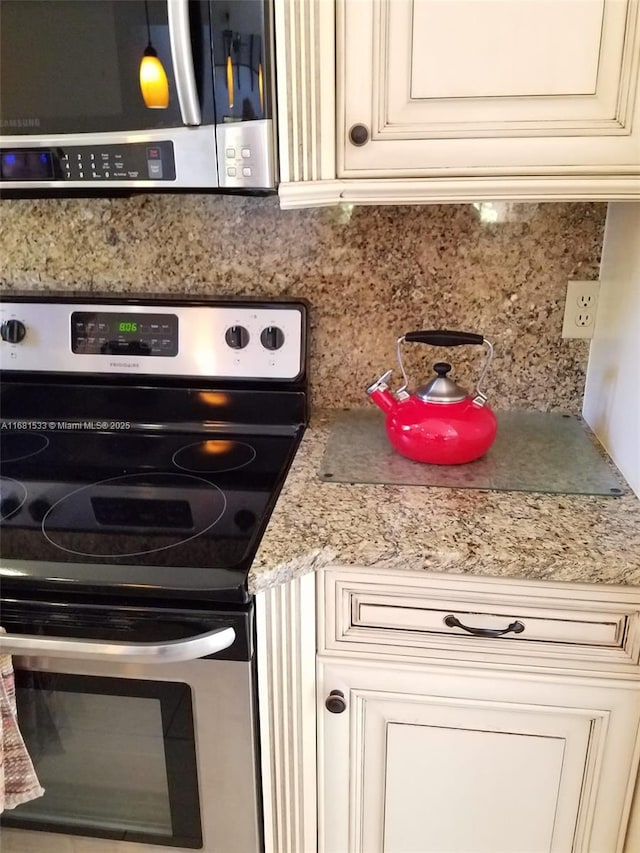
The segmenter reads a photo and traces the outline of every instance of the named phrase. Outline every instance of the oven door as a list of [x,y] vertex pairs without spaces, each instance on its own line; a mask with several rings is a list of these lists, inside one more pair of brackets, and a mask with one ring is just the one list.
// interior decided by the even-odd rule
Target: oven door
[[7,633],[0,641],[0,651],[14,654],[19,725],[45,794],[2,815],[2,853],[102,853],[160,853],[199,849],[211,853],[258,853],[261,849],[254,680],[251,656],[251,611],[216,614],[199,611],[17,603],[2,601],[2,623]]

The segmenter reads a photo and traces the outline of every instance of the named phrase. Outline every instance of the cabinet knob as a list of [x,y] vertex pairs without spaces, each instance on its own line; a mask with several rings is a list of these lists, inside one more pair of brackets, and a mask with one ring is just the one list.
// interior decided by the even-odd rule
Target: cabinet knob
[[343,692],[339,690],[332,690],[325,701],[325,706],[329,712],[336,714],[343,713],[346,709],[346,703]]
[[352,144],[356,146],[364,146],[369,140],[369,130],[364,124],[354,124],[349,131],[349,138]]

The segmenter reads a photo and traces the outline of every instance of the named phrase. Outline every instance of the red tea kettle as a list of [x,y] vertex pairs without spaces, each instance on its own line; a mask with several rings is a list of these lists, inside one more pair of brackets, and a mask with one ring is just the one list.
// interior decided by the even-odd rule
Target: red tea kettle
[[[494,441],[497,430],[496,418],[480,388],[493,357],[493,345],[481,335],[457,331],[432,330],[410,332],[399,338],[396,345],[397,359],[405,384],[393,394],[389,391],[387,383],[393,371],[389,370],[365,391],[372,401],[386,413],[386,429],[390,442],[399,453],[413,460],[430,464],[453,465],[472,461],[485,454]],[[433,366],[437,376],[410,395],[406,390],[408,382],[402,361],[401,349],[403,342],[417,342],[437,346],[484,345],[487,349],[487,358],[475,390],[471,395],[447,376],[451,368],[450,364],[441,361]]]

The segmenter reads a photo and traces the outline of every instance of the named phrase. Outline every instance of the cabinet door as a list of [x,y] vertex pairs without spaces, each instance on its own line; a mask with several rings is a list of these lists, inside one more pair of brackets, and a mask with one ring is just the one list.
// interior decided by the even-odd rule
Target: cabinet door
[[[629,174],[640,165],[638,74],[640,63],[640,17],[638,0],[430,0],[346,0],[338,6],[339,166],[339,176],[380,176],[578,174],[590,170]],[[350,129],[363,124],[370,135],[363,145],[350,141]]]
[[[576,853],[613,853],[621,846],[629,795],[637,764],[634,754],[640,715],[640,691],[627,683],[626,690],[598,681],[588,686],[585,680],[474,674],[468,670],[441,671],[419,667],[384,667],[320,662],[320,852],[325,853]],[[345,694],[346,710],[340,714],[329,713],[324,706],[325,697],[336,688]]]

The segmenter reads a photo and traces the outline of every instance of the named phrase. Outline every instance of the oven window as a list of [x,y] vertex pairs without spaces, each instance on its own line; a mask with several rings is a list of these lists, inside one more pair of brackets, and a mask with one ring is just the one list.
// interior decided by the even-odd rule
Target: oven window
[[16,672],[16,691],[19,725],[45,792],[44,797],[22,805],[3,817],[4,825],[173,846],[202,848],[191,691],[188,685],[153,681],[56,674],[21,670]]

